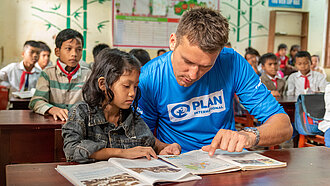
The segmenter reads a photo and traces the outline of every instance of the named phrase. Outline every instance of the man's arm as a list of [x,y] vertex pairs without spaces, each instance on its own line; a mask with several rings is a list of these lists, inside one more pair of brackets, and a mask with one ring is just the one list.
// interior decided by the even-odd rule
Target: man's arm
[[259,131],[260,136],[260,140],[258,144],[256,144],[256,136],[253,132],[239,131],[240,132],[223,129],[220,130],[214,138],[211,144],[203,147],[202,149],[209,152],[209,155],[213,155],[216,149],[220,149],[232,152],[236,151],[239,152],[243,150],[243,148],[250,148],[255,145],[266,146],[270,146],[279,144],[291,138],[293,130],[289,118],[286,114],[280,113],[281,114],[276,114],[270,117],[262,126],[256,127]]

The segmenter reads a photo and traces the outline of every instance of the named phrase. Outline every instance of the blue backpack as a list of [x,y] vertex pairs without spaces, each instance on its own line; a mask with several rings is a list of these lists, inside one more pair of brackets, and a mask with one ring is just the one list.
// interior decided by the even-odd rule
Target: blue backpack
[[323,119],[325,112],[325,108],[324,93],[319,93],[315,94],[305,94],[299,95],[297,101],[295,105],[295,120],[294,125],[295,129],[299,134],[306,135],[323,135],[323,132],[318,129],[318,125]]

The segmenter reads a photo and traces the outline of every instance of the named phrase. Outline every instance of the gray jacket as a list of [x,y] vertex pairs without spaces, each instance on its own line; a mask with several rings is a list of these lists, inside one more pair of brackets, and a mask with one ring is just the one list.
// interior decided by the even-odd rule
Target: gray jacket
[[133,115],[132,111],[124,121],[116,127],[114,124],[110,123],[106,120],[102,108],[97,108],[91,109],[86,102],[79,102],[73,106],[70,110],[67,122],[62,126],[62,135],[64,139],[64,151],[67,161],[76,161],[81,162],[90,160],[89,156],[95,152],[105,148],[117,148],[126,149],[138,146],[152,146],[155,150],[155,138],[149,128],[139,116],[133,124]]

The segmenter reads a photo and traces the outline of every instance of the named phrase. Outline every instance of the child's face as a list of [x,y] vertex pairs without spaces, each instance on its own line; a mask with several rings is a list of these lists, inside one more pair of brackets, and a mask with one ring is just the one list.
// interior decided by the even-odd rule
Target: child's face
[[258,60],[256,55],[251,54],[247,54],[246,56],[246,60],[248,61],[251,66],[257,66],[257,64]]
[[35,47],[30,46],[26,46],[25,49],[22,54],[23,60],[25,65],[29,65],[27,66],[33,65],[37,62],[39,57],[40,49]]
[[40,53],[38,63],[41,68],[43,69],[48,65],[50,58],[50,52],[48,51],[43,51],[41,52]]
[[294,58],[296,54],[298,51],[299,50],[295,48],[294,50],[290,51],[290,54],[292,58]]
[[287,52],[287,49],[285,48],[283,48],[278,51],[278,52],[280,56],[285,56]]
[[122,75],[120,77],[111,87],[111,89],[114,94],[114,98],[111,103],[111,105],[115,106],[122,109],[128,109],[132,103],[135,98],[138,84],[139,82],[139,73],[136,69],[131,72],[126,72]]
[[301,74],[306,75],[308,72],[309,74],[310,68],[310,62],[308,58],[306,57],[296,57],[296,60],[295,65],[297,69],[297,70],[301,72]]
[[61,47],[59,48],[55,48],[55,54],[58,58],[59,56],[60,61],[66,64],[67,66],[72,67],[76,67],[78,64],[82,56],[82,43],[80,39],[76,38],[74,39],[70,39],[66,41],[63,42]]
[[266,59],[265,63],[266,64],[262,65],[262,68],[266,73],[267,74],[272,77],[275,77],[277,73],[278,69],[278,62],[276,60],[270,59]]
[[318,63],[318,57],[313,57],[311,58],[312,62],[311,65],[311,69],[313,69],[317,67]]

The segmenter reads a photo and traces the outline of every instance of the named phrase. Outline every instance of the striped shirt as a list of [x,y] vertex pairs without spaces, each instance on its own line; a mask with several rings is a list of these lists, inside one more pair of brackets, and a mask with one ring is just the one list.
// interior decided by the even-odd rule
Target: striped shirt
[[[44,115],[51,107],[55,106],[64,109],[70,109],[75,103],[83,100],[82,93],[82,88],[84,84],[89,76],[91,72],[88,68],[81,66],[79,70],[74,74],[70,82],[65,74],[61,70],[57,65],[46,68],[42,71],[37,83],[36,91],[29,104],[29,108],[32,109],[37,113]],[[60,62],[60,65],[65,69],[66,65]]]

